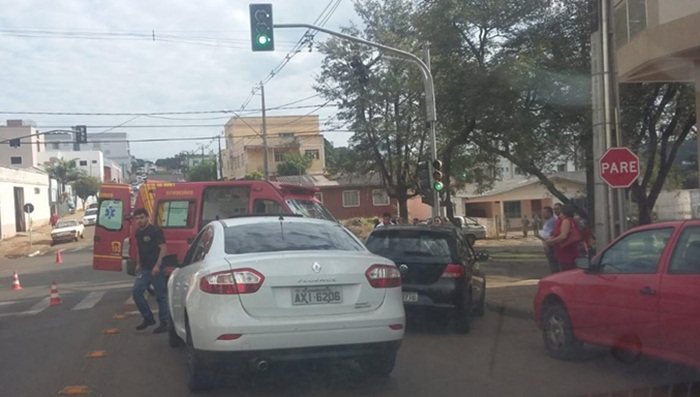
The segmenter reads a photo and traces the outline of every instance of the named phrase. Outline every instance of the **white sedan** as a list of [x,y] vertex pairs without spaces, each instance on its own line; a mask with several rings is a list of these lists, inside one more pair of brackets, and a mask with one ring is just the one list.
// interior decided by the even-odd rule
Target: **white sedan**
[[54,229],[51,231],[52,245],[62,241],[72,241],[70,240],[78,241],[79,239],[84,237],[84,225],[77,220],[59,220]]
[[338,358],[357,359],[364,374],[387,377],[393,369],[397,352],[404,335],[405,318],[401,289],[401,275],[393,262],[369,252],[359,240],[340,224],[322,220],[277,215],[271,216],[235,218],[210,222],[196,237],[183,261],[168,280],[170,319],[169,344],[174,347],[185,343],[190,390],[198,390],[214,386],[217,370],[227,364],[247,365],[262,371],[278,361],[318,358]]

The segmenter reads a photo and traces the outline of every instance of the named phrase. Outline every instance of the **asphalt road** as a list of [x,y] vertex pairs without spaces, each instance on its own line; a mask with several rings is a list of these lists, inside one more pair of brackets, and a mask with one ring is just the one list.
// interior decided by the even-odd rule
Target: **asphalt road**
[[[86,386],[90,396],[190,396],[185,379],[184,350],[167,347],[167,336],[133,330],[140,321],[130,297],[131,277],[121,273],[92,271],[90,245],[81,242],[66,248],[62,255],[64,264],[55,264],[54,253],[32,258],[4,260],[0,264],[0,365],[0,396],[30,397],[56,395],[67,386]],[[600,348],[589,348],[585,359],[575,362],[562,362],[549,358],[544,351],[539,331],[530,320],[488,312],[485,317],[474,321],[472,333],[465,335],[454,334],[437,323],[428,320],[412,322],[400,351],[396,369],[389,379],[365,379],[355,364],[350,362],[301,364],[273,367],[267,372],[226,373],[222,376],[220,389],[199,395],[222,396],[464,396],[569,396],[628,390],[687,381],[696,378],[695,370],[647,359],[627,365]],[[489,263],[490,271],[516,277],[519,273],[518,265]],[[47,307],[50,285],[54,279],[57,283],[62,304]],[[11,290],[12,272],[15,268],[19,273],[23,290]],[[104,350],[105,357],[85,358],[88,353]],[[117,334],[103,334],[107,329],[118,329]],[[114,318],[115,314],[132,313],[123,318]]]

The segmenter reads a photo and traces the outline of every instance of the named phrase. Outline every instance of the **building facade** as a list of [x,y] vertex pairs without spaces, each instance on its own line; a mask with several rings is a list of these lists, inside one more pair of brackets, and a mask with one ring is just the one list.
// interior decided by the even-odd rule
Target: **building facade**
[[40,168],[44,167],[62,158],[66,160],[74,160],[78,169],[82,170],[89,176],[97,178],[102,182],[115,182],[119,183],[123,181],[122,176],[122,169],[113,161],[105,158],[101,150],[82,150],[77,152],[71,151],[50,150],[38,153],[36,166]]
[[45,150],[44,145],[44,135],[37,135],[39,132],[35,126],[30,122],[22,120],[7,120],[6,126],[0,126],[0,141],[8,141],[0,144],[0,165],[19,168],[26,168],[34,166],[37,154]]
[[115,166],[114,171],[118,168],[120,175],[113,175],[109,180],[113,179],[128,180],[130,174],[132,159],[127,133],[119,132],[110,132],[104,133],[88,134],[88,144],[75,144],[73,134],[69,132],[53,134],[45,136],[46,148],[47,151],[59,151],[63,152],[80,151],[101,151],[106,159],[110,160]]
[[49,178],[47,174],[39,170],[32,168],[22,169],[0,166],[0,238],[4,239],[12,237],[18,233],[28,231],[30,226],[30,216],[24,212],[24,205],[30,203],[35,207],[31,215],[31,224],[35,227],[49,223],[50,214],[50,195]]
[[[301,154],[312,158],[312,165],[306,173],[316,175],[324,173],[325,162],[324,139],[319,129],[318,116],[266,116],[268,167],[270,176],[276,175],[278,165],[283,162],[285,154]],[[262,136],[262,118],[254,117],[232,118],[226,125],[225,133],[226,139],[223,173],[225,179],[240,179],[253,172],[264,173],[264,142]]]

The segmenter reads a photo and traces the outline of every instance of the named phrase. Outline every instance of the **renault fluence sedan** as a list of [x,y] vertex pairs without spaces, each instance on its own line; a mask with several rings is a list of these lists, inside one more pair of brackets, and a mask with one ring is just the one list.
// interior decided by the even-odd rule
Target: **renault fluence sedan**
[[371,254],[355,236],[337,222],[277,215],[273,216],[235,218],[210,222],[196,237],[184,259],[169,279],[168,289],[171,318],[169,340],[172,347],[185,343],[190,389],[197,390],[213,386],[217,371],[225,366],[250,366],[261,371],[278,361],[325,358],[357,359],[362,371],[369,375],[387,376],[393,369],[397,352],[404,335],[405,318],[402,300],[401,276],[393,261]]

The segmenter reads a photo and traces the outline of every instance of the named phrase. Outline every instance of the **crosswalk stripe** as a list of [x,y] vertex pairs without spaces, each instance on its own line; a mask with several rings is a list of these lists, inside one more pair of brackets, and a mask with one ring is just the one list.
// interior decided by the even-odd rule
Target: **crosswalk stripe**
[[0,306],[7,305],[9,305],[17,303],[16,301],[9,301],[7,302],[0,302]]
[[106,291],[95,291],[91,292],[84,298],[78,304],[71,309],[73,310],[80,310],[89,309],[95,306],[102,298],[105,295]]
[[20,314],[23,315],[34,315],[39,313],[49,307],[50,303],[50,297],[47,297],[42,300],[33,306],[28,310]]
[[130,296],[125,302],[124,304],[127,305],[131,305],[135,304],[134,299],[133,301],[133,296]]

